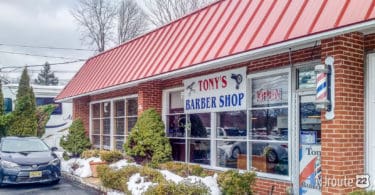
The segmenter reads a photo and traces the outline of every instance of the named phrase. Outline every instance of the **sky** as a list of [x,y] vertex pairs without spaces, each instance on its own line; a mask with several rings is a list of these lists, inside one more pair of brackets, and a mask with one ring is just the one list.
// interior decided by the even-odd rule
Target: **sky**
[[[50,63],[57,63],[89,58],[91,56],[95,55],[95,51],[61,50],[34,48],[17,47],[13,45],[17,45],[57,47],[62,48],[72,48],[95,49],[95,48],[83,44],[80,37],[79,27],[70,12],[74,7],[78,0],[0,0],[0,61],[1,75],[9,80],[13,80],[21,75],[22,68],[14,69],[3,67],[15,67],[28,65],[43,64],[47,61]],[[52,71],[54,71],[56,76],[64,83],[71,79],[83,64],[83,62],[51,66]],[[10,54],[5,52],[26,53],[47,56],[65,57],[63,58],[52,58],[21,55]],[[32,79],[36,78],[42,67],[32,67],[29,72]]]

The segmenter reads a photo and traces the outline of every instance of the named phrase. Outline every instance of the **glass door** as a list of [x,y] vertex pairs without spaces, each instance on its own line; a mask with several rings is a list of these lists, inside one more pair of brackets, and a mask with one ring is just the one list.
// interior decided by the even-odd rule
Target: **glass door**
[[321,194],[321,186],[322,182],[321,171],[321,116],[320,110],[317,110],[314,102],[315,100],[315,95],[301,95],[298,99],[299,114],[298,119],[299,141],[299,194],[309,195],[308,194],[314,195]]

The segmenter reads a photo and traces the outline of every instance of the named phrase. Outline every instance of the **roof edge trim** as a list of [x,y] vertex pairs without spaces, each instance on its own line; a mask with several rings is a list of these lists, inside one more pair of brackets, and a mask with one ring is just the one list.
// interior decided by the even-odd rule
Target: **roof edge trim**
[[331,37],[341,34],[358,31],[362,31],[371,27],[375,27],[375,19],[373,19],[368,21],[350,25],[332,30],[323,32],[286,41],[263,47],[233,55],[221,58],[216,60],[210,61],[185,68],[146,78],[129,82],[114,86],[85,93],[78,95],[55,100],[58,102],[70,101],[76,98],[82,97],[90,95],[95,95],[105,93],[111,91],[118,90],[130,87],[133,87],[141,83],[153,80],[177,77],[188,73],[192,73],[204,70],[223,67],[238,63],[246,62],[258,56],[263,56],[267,53],[281,51],[285,51],[285,49],[289,49],[290,47],[299,46]]

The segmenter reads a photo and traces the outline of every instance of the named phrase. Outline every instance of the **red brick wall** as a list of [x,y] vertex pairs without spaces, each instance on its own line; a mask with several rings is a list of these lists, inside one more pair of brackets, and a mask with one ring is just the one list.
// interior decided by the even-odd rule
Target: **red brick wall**
[[257,178],[256,181],[254,188],[253,188],[255,193],[261,195],[268,195],[272,191],[272,187],[274,187],[273,192],[272,194],[275,195],[283,194],[287,194],[287,190],[290,190],[291,186],[292,187],[291,183],[273,180],[269,179]]
[[86,96],[82,97],[73,99],[73,119],[78,119],[79,117],[83,121],[86,132],[88,133],[89,127],[89,106],[90,98],[89,96]]
[[112,91],[109,93],[105,93],[92,96],[91,97],[91,101],[96,101],[100,100],[113,98],[118,97],[130,95],[137,94],[138,92],[137,87],[131,87],[133,88],[129,88],[113,91]]
[[350,33],[321,41],[322,62],[326,56],[334,56],[335,78],[335,116],[334,120],[326,121],[322,113],[322,131],[321,135],[322,149],[322,165],[323,187],[322,192],[325,194],[345,194],[353,190],[355,187],[334,187],[329,184],[323,185],[327,182],[326,178],[342,179],[349,178],[355,179],[355,174],[364,174],[364,122],[365,118],[364,113],[364,38],[362,34],[358,33]]
[[[170,88],[178,87],[183,85],[182,81],[188,78],[200,76],[213,73],[240,67],[247,66],[248,68],[247,74],[249,73],[275,68],[285,67],[290,65],[289,58],[289,52],[285,52],[280,54],[262,58],[243,63],[229,66],[222,68],[215,69],[207,71],[204,71],[197,73],[184,76],[163,81],[162,86],[163,89]],[[312,48],[308,48],[295,51],[292,51],[291,60],[293,64],[310,61],[320,59],[321,50],[319,46]]]
[[141,83],[138,87],[138,115],[139,115],[145,110],[150,108],[154,108],[160,113],[161,113],[162,105],[162,94],[161,81],[153,81],[149,82]]

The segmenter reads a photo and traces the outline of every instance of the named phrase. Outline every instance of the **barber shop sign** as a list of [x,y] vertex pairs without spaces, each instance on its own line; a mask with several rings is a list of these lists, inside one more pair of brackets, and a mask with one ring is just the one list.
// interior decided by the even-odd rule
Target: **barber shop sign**
[[246,109],[246,67],[231,70],[203,76],[193,78],[189,79],[183,81],[184,85],[184,108],[186,113],[213,112],[223,111],[244,110]]

